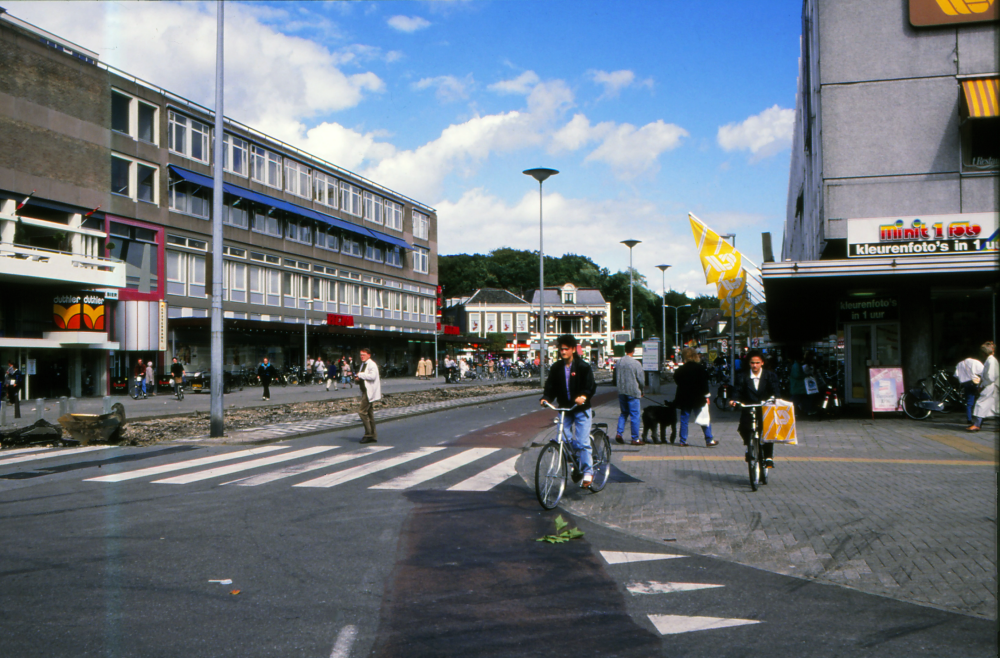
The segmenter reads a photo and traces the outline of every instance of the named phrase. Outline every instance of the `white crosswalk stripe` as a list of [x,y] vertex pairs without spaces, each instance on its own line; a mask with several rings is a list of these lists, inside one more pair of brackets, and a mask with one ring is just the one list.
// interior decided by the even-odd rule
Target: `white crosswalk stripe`
[[318,446],[296,451],[215,468],[197,472],[154,481],[159,484],[186,484],[222,476],[242,471],[313,455],[335,449],[340,446]]
[[[7,449],[0,452],[0,460],[18,454],[31,453],[54,449],[50,447],[45,447],[31,447],[11,449]],[[0,465],[4,462],[0,461]]]
[[677,634],[695,631],[712,630],[722,628],[756,624],[761,623],[759,620],[694,616],[670,615],[655,615],[651,614],[647,616],[661,635]]
[[14,464],[53,458],[64,457],[71,457],[80,454],[96,451],[107,450],[116,446],[93,446],[56,450],[48,451],[42,454],[30,453],[0,461],[0,467],[6,466]]
[[686,556],[675,554],[651,553],[623,552],[616,551],[600,551],[601,555],[609,565],[628,563],[670,559],[687,557]]
[[404,475],[398,477],[383,483],[372,486],[371,489],[402,490],[415,486],[484,457],[497,451],[497,448],[472,448]]
[[91,482],[120,482],[190,468],[251,456],[255,456],[269,452],[287,449],[287,446],[267,446],[248,450],[226,453],[140,469],[91,478],[84,480]]
[[336,455],[301,464],[295,465],[274,471],[229,482],[222,484],[235,484],[239,486],[257,486],[304,473],[322,469],[390,449],[388,446],[372,446],[354,452]]
[[515,464],[520,455],[516,455],[490,468],[447,489],[449,491],[473,491],[480,492],[487,491],[516,475]]
[[383,460],[372,462],[358,466],[294,485],[296,487],[315,487],[328,488],[351,481],[370,474],[374,473],[417,459],[444,449],[439,447],[428,447]]
[[652,581],[645,583],[631,583],[627,586],[627,590],[633,594],[654,594],[675,593],[698,590],[724,587],[723,585],[702,583],[674,582],[658,582]]

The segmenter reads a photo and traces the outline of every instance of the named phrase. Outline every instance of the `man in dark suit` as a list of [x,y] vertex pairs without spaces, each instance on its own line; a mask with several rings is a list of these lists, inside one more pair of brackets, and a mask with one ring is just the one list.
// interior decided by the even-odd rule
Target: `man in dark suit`
[[[750,371],[737,373],[735,399],[729,404],[736,406],[737,402],[747,404],[759,404],[771,398],[780,396],[780,383],[774,372],[762,370],[764,361],[761,353],[755,349],[748,354],[749,359]],[[741,414],[738,430],[746,447],[753,435],[753,414],[757,413],[757,429],[762,432],[762,414],[760,408],[743,408]],[[762,443],[762,447],[766,468],[773,468],[773,443]]]

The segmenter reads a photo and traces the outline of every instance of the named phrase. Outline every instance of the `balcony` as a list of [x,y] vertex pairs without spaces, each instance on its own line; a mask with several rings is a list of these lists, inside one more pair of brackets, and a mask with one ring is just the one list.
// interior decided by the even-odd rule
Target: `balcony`
[[9,243],[0,243],[0,281],[7,283],[71,283],[83,288],[125,288],[125,262],[94,256],[16,245]]

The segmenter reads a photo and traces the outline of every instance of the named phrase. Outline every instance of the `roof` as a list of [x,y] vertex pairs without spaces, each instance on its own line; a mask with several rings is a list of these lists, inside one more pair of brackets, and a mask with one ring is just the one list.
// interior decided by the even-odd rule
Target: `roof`
[[[580,288],[575,291],[576,297],[575,306],[603,306],[607,303],[598,289],[590,289]],[[562,305],[561,288],[545,288],[544,303],[551,306]],[[532,291],[532,305],[538,304],[538,290]]]
[[469,299],[465,300],[464,304],[469,305],[473,304],[496,305],[528,305],[527,301],[505,289],[487,288],[478,289]]

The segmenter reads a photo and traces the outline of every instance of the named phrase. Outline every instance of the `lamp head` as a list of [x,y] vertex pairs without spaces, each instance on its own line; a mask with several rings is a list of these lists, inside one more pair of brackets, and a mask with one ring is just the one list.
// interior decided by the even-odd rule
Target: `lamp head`
[[631,249],[642,241],[639,240],[625,240],[620,243],[624,244]]
[[667,269],[671,267],[671,265],[664,264],[660,264],[655,267],[661,271],[661,272],[665,272]]
[[541,183],[548,178],[559,173],[559,171],[557,170],[546,168],[534,168],[522,172],[523,174],[528,175],[536,179],[540,183]]

